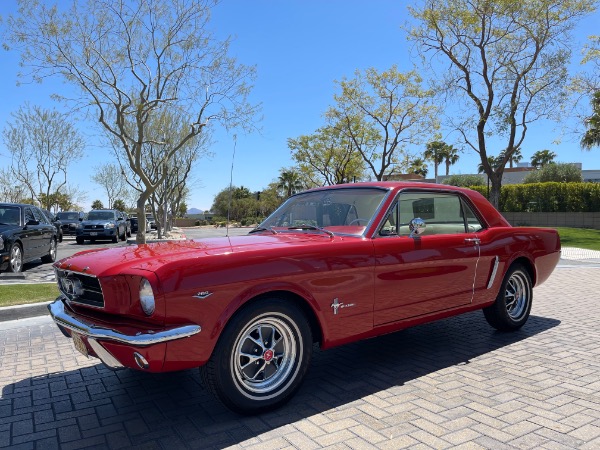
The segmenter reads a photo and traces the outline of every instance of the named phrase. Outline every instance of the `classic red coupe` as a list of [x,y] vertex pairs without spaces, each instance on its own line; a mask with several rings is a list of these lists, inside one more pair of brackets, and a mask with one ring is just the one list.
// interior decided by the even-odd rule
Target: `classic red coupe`
[[505,331],[521,328],[528,318],[532,304],[532,288],[548,279],[560,258],[560,242],[556,230],[527,227],[512,227],[482,195],[471,190],[434,184],[377,182],[323,187],[294,195],[247,236],[159,243],[86,251],[54,263],[61,296],[49,306],[53,320],[81,353],[101,359],[104,364],[115,369],[124,367],[151,372],[176,371],[200,366],[204,383],[226,406],[239,413],[255,413],[280,406],[293,395],[306,375],[315,341],[324,349],[482,308],[489,325]]

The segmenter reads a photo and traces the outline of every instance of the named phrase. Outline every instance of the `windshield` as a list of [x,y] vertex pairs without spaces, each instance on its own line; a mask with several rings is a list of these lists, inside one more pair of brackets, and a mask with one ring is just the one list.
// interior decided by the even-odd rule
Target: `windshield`
[[287,200],[282,206],[256,228],[274,230],[278,232],[286,230],[304,230],[311,231],[311,227],[321,228],[335,233],[355,235],[359,236],[363,234],[367,226],[371,221],[387,193],[386,190],[375,188],[347,188],[321,190],[296,195]]
[[78,220],[79,218],[79,214],[75,212],[61,212],[57,213],[58,220]]
[[115,220],[116,218],[114,213],[110,211],[90,211],[88,215],[88,220]]

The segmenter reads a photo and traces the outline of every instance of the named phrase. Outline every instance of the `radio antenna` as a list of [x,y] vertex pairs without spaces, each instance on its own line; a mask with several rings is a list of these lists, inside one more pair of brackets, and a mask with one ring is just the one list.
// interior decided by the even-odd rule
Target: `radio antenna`
[[233,151],[231,168],[230,177],[229,196],[228,201],[227,215],[226,230],[226,237],[229,237],[229,228],[230,214],[232,199],[232,187],[233,175],[235,155],[237,142],[237,136],[235,133],[233,136],[234,144]]

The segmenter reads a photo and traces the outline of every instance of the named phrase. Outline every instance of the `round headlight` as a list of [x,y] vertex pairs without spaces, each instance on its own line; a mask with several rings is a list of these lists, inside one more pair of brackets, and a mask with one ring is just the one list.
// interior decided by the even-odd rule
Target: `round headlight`
[[154,294],[150,282],[146,279],[142,279],[140,283],[140,291],[139,291],[141,307],[145,314],[149,316],[152,315],[155,309],[155,303]]

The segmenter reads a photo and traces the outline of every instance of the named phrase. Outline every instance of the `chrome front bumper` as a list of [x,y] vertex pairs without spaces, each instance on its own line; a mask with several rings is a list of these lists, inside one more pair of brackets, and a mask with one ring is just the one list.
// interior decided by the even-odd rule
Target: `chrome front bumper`
[[72,331],[87,338],[88,342],[100,359],[108,366],[112,368],[120,368],[124,366],[106,350],[98,341],[109,341],[121,343],[137,347],[144,347],[152,345],[193,336],[201,331],[200,325],[188,325],[171,328],[158,331],[149,330],[145,332],[138,331],[133,335],[126,334],[107,327],[95,324],[88,320],[76,317],[65,306],[63,297],[59,297],[56,301],[48,305],[51,317],[61,329],[67,329]]

